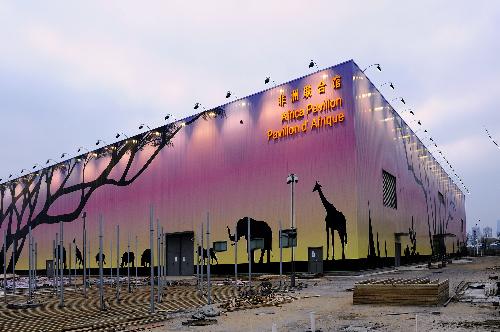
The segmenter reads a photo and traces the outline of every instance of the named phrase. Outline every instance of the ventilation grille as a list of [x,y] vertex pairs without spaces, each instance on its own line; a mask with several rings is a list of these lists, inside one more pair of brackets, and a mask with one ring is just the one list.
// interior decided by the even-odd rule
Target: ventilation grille
[[396,181],[396,177],[389,173],[384,170],[382,171],[383,181],[383,205],[390,208],[397,209],[397,204]]

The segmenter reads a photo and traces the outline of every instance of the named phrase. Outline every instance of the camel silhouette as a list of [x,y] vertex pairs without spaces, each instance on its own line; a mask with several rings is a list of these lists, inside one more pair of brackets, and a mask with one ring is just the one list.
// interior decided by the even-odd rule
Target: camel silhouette
[[[203,255],[201,246],[198,246],[198,250],[199,264],[203,259],[203,264],[205,264],[205,260],[209,258],[208,257],[207,249],[203,248]],[[213,248],[210,248],[210,254],[211,264],[213,264],[214,259],[216,262],[216,264],[218,264],[218,260],[216,256],[216,253]]]
[[79,266],[83,265],[83,259],[82,254],[80,250],[76,244],[76,238],[75,240],[74,238],[73,243],[75,243],[75,251],[76,260]]
[[141,266],[143,267],[150,266],[151,262],[150,258],[151,252],[151,250],[149,249],[145,249],[141,255]]
[[[132,267],[134,267],[135,256],[134,252],[124,252],[121,258],[121,262],[120,267],[122,267],[122,268],[127,265],[131,264]],[[141,256],[141,260],[142,262],[142,258]]]
[[342,247],[342,259],[345,259],[345,246],[347,242],[346,219],[342,212],[338,211],[333,204],[328,201],[324,195],[321,188],[322,187],[317,180],[312,192],[317,191],[320,197],[322,203],[326,211],[326,218],[325,216],[327,239],[327,253],[326,258],[328,261],[329,255],[329,237],[331,233],[332,251],[332,260],[336,259],[335,258],[334,253],[334,231],[337,230],[339,236],[341,241]]
[[[227,227],[229,238],[233,243],[239,240],[239,238],[244,237],[247,241],[247,250],[249,245],[248,232],[248,228],[247,219],[251,220],[250,221],[250,233],[251,240],[257,238],[264,238],[264,247],[261,252],[259,263],[263,263],[264,252],[267,252],[267,263],[271,262],[270,261],[270,253],[272,249],[272,231],[270,227],[267,223],[263,221],[255,220],[251,218],[244,217],[238,220],[236,227],[237,234],[237,238],[233,235],[232,235],[228,226]],[[251,255],[252,263],[254,263],[254,250],[252,250]]]
[[[103,265],[106,265],[107,264],[105,260],[106,258],[105,254],[103,253],[102,252]],[[96,263],[99,264],[99,253],[97,253],[95,257]]]

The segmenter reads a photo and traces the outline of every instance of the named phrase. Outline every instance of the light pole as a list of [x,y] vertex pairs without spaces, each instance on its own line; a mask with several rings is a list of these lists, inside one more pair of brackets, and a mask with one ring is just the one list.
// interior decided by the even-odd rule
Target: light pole
[[[295,185],[298,181],[298,177],[296,174],[292,173],[287,177],[287,184],[291,184],[291,226],[292,232],[295,228],[295,219],[294,194],[294,187]],[[291,267],[292,271],[291,278],[291,287],[295,287],[295,269],[294,252],[294,248],[292,245],[291,250]]]
[[87,297],[86,284],[86,258],[87,260],[86,253],[86,212],[83,212],[82,216],[83,222],[83,293],[85,298]]

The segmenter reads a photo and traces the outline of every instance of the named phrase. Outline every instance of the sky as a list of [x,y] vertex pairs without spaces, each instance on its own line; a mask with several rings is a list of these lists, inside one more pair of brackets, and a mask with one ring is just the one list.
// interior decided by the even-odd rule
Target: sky
[[500,52],[500,3],[489,1],[420,1],[413,3],[397,1],[184,1],[88,1],[79,2],[55,1],[48,2],[0,1],[0,126],[0,178],[20,175],[22,169],[30,170],[35,164],[44,165],[49,158],[58,161],[61,154],[76,155],[79,147],[93,149],[98,138],[112,144],[118,132],[131,136],[138,133],[140,123],[152,128],[162,125],[166,114],[179,118],[194,113],[193,106],[197,101],[207,108],[226,103],[226,91],[230,90],[236,99],[267,88],[263,80],[268,76],[278,84],[311,73],[308,64],[313,59],[319,69],[352,59],[362,68],[378,62],[382,67],[382,73],[371,67],[365,72],[376,85],[394,82],[395,92],[386,85],[379,88],[388,100],[404,97],[406,105],[394,100],[393,105],[398,112],[411,108],[417,116],[406,121],[419,120],[432,137],[467,186],[466,205],[468,230],[476,223],[496,229],[496,220],[500,220],[500,150],[488,138],[485,128],[500,142],[500,116],[496,99],[500,94],[500,66],[498,60]]

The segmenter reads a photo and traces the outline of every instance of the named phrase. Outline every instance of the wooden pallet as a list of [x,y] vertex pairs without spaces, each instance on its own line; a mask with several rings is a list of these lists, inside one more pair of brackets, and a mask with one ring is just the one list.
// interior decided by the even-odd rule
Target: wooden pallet
[[449,284],[448,280],[439,281],[439,279],[431,281],[429,278],[419,278],[407,279],[391,278],[389,279],[372,279],[359,282],[354,285],[353,300],[353,304],[374,304],[397,305],[439,305],[444,303],[449,297]]

